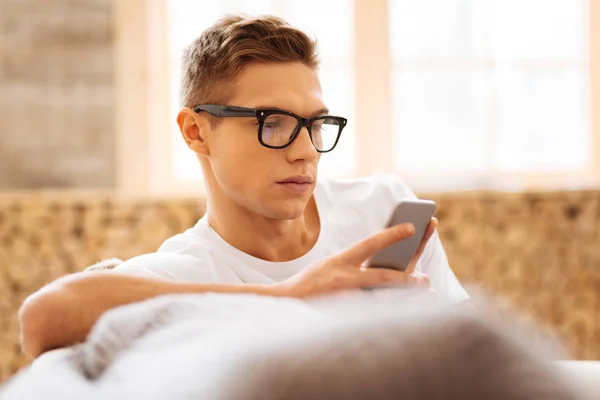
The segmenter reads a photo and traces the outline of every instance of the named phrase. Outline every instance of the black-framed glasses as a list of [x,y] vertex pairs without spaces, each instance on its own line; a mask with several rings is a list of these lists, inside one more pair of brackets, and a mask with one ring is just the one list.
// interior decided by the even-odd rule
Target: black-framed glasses
[[306,127],[314,147],[320,153],[330,152],[338,143],[341,133],[347,122],[346,118],[326,115],[314,117],[307,119],[290,112],[277,109],[257,109],[226,105],[198,105],[192,109],[197,113],[204,111],[215,117],[255,117],[258,121],[258,139],[261,145],[273,149],[282,149],[289,146],[299,134],[302,127]]

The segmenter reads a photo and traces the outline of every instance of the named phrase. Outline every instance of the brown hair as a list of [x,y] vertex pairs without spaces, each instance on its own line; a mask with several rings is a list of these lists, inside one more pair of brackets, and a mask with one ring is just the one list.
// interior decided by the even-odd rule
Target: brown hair
[[182,66],[181,99],[183,106],[190,107],[204,103],[224,103],[231,94],[233,87],[226,84],[232,81],[249,62],[301,62],[311,67],[317,67],[316,41],[300,30],[293,27],[281,18],[270,16],[264,16],[252,18],[238,15],[228,15],[218,21],[202,33],[184,52]]

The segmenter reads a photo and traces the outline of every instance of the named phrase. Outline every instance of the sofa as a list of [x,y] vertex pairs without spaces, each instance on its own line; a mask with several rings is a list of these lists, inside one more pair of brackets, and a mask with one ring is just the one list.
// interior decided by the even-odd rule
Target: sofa
[[[420,197],[434,199],[438,204],[439,231],[452,267],[459,279],[467,286],[473,284],[500,297],[507,308],[514,310],[560,337],[567,347],[571,358],[579,360],[600,360],[600,229],[600,191],[567,191],[561,192],[517,193],[493,192],[464,192],[441,194],[421,193]],[[204,201],[190,198],[148,199],[123,198],[109,192],[43,192],[0,193],[0,293],[0,343],[0,383],[31,362],[20,350],[17,311],[24,298],[47,283],[63,275],[74,272],[105,258],[116,257],[123,259],[155,250],[164,239],[193,225],[205,210]]]

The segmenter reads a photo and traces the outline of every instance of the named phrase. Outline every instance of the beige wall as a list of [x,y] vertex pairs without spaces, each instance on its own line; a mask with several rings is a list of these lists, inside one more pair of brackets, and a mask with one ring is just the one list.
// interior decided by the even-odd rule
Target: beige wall
[[112,187],[115,181],[114,120],[114,99],[112,9],[110,0],[0,0],[0,189],[24,189],[38,187]]

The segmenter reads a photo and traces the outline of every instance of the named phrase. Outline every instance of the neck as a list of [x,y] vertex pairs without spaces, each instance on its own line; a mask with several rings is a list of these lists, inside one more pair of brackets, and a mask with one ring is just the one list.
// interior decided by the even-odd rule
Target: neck
[[320,219],[313,194],[303,214],[298,218],[290,220],[279,220],[258,215],[236,204],[232,200],[209,194],[207,213],[210,226],[228,243],[249,255],[265,260],[275,262],[289,261],[300,257],[307,253],[317,241],[320,231]]

